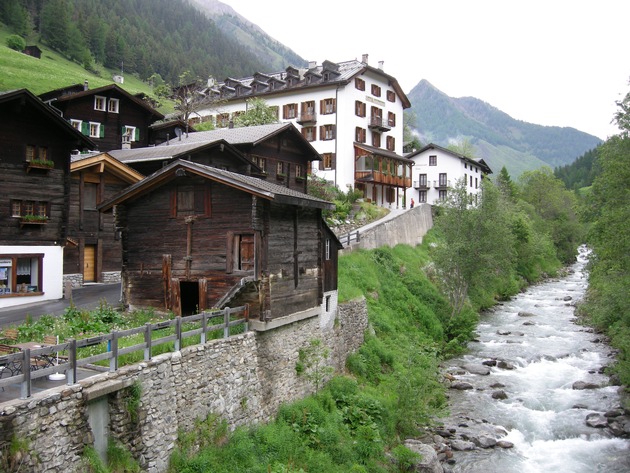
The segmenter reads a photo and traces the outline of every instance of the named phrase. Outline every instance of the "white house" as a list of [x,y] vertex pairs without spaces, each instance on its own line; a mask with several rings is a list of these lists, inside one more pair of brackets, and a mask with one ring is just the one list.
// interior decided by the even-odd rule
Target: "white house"
[[325,61],[319,66],[312,62],[304,69],[289,67],[284,71],[266,74],[256,73],[250,77],[238,79],[228,78],[219,83],[209,82],[208,93],[219,101],[191,116],[191,124],[210,120],[218,127],[228,127],[233,118],[246,110],[248,99],[255,97],[263,99],[269,107],[275,107],[280,122],[292,122],[322,157],[322,161],[313,163],[312,173],[336,184],[343,192],[352,187],[363,191],[365,198],[383,206],[402,206],[406,189],[411,186],[411,161],[402,156],[403,142],[403,111],[411,105],[396,79],[383,71],[382,61],[377,68],[368,65],[368,55],[363,55],[362,61],[354,60],[337,63]]
[[434,144],[428,144],[422,148],[405,156],[414,162],[412,170],[412,188],[408,189],[406,196],[408,200],[413,199],[415,203],[427,203],[432,204],[447,199],[448,187],[454,187],[459,179],[465,178],[468,192],[472,200],[481,190],[481,182],[487,175],[492,173],[490,167],[481,159],[473,159]]

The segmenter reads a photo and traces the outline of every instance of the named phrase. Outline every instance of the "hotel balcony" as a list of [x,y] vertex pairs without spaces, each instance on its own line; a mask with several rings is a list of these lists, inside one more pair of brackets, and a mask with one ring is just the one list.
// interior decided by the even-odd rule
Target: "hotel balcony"
[[355,181],[362,182],[367,182],[377,184],[385,184],[400,187],[411,187],[411,177],[396,176],[376,170],[357,170],[355,173]]
[[413,186],[415,189],[424,190],[428,190],[429,188],[429,186],[426,180],[424,181],[413,181]]
[[433,187],[436,189],[446,189],[449,187],[451,187],[451,181],[449,180],[434,180],[433,183]]
[[368,126],[369,129],[383,132],[386,131],[390,131],[392,127],[388,120],[383,118],[379,116],[371,116]]
[[309,126],[307,125],[314,125],[317,121],[317,113],[315,112],[307,112],[305,113],[300,113],[296,120],[298,124]]

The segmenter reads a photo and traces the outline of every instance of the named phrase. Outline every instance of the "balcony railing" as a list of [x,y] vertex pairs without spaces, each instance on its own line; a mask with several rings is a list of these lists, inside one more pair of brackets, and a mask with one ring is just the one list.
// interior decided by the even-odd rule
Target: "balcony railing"
[[313,124],[317,122],[317,113],[315,112],[304,112],[306,113],[301,113],[296,120],[298,124]]
[[434,180],[433,183],[433,187],[437,189],[446,189],[447,187],[451,187],[451,181],[449,180]]
[[413,187],[417,189],[421,189],[426,190],[429,188],[428,184],[426,180],[422,181],[414,181],[413,183]]
[[411,187],[411,177],[396,176],[376,170],[357,170],[355,173],[355,180],[360,180],[364,182],[370,182],[382,184],[387,184],[399,187]]
[[375,130],[382,131],[389,131],[392,127],[388,120],[383,118],[379,116],[371,116],[369,121],[368,128]]

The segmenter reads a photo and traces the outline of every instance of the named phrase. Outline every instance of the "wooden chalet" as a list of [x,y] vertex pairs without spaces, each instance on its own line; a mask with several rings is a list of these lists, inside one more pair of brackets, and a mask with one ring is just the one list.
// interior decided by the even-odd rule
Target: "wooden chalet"
[[[111,155],[146,175],[160,169],[165,163],[186,157],[180,150],[193,149],[186,146],[216,143],[225,143],[230,145],[244,156],[254,165],[251,169],[252,175],[303,193],[307,193],[307,176],[312,166],[312,162],[322,160],[320,155],[292,123],[279,123],[273,124],[235,128],[225,128],[209,131],[185,133],[156,147],[156,151],[147,153],[155,155],[156,159],[148,159],[147,154],[133,150],[112,150]],[[192,161],[198,161],[195,157],[191,156]]]
[[89,282],[115,282],[119,280],[122,261],[122,251],[120,239],[115,227],[113,213],[103,214],[97,210],[97,205],[122,191],[128,186],[141,180],[144,176],[105,153],[94,155],[74,155],[70,166],[71,174],[71,187],[67,243],[64,253],[64,279],[71,280],[74,286]]
[[144,147],[149,145],[149,126],[156,121],[165,117],[145,101],[131,94],[116,84],[112,84],[94,89],[89,89],[87,80],[83,86],[77,85],[51,91],[40,95],[41,99],[59,113],[77,129],[94,141],[97,150],[106,151],[114,149]]
[[62,281],[63,252],[68,232],[68,219],[70,208],[70,168],[71,154],[94,148],[94,144],[88,137],[84,136],[28,90],[24,89],[0,94],[0,140],[2,144],[2,156],[0,160],[3,205],[0,205],[0,307],[61,298],[63,286]]
[[178,137],[187,132],[196,132],[194,127],[180,119],[174,120],[166,120],[154,123],[149,128],[149,141],[150,145],[156,145],[164,143],[169,143],[178,139]]
[[123,301],[129,307],[149,306],[171,310],[177,314],[189,314],[210,308],[250,304],[250,314],[264,321],[310,311],[318,313],[324,300],[325,270],[332,260],[326,260],[326,244],[331,235],[322,218],[322,210],[333,208],[333,204],[276,183],[243,174],[184,160],[178,159],[128,188],[118,195],[98,206],[101,211],[116,209],[116,224],[122,231],[123,253]]

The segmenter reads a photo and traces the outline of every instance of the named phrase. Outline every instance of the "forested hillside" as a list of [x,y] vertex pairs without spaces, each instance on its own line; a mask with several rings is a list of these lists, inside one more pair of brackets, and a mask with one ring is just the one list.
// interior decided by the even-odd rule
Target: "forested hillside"
[[575,190],[591,186],[599,173],[600,169],[597,162],[598,148],[585,153],[576,159],[573,163],[555,168],[554,172],[556,176],[562,180],[567,188]]
[[180,75],[189,70],[192,76],[202,79],[212,76],[222,79],[228,76],[240,76],[247,75],[256,70],[266,70],[269,66],[248,49],[242,48],[238,40],[226,34],[210,19],[203,15],[191,4],[183,0],[46,0],[1,0],[0,5],[0,20],[15,33],[25,38],[29,44],[40,42],[80,63],[88,70],[97,70],[101,66],[135,74],[145,80],[157,73],[167,83],[177,85]]
[[447,147],[451,142],[466,139],[475,147],[476,157],[483,158],[495,172],[505,165],[511,175],[516,176],[527,170],[537,169],[544,165],[552,167],[562,166],[572,162],[579,156],[596,147],[602,141],[596,137],[572,128],[553,127],[537,125],[514,119],[505,113],[478,99],[472,97],[452,98],[441,92],[425,80],[421,80],[408,95],[416,121],[416,129],[423,143],[431,142]]

